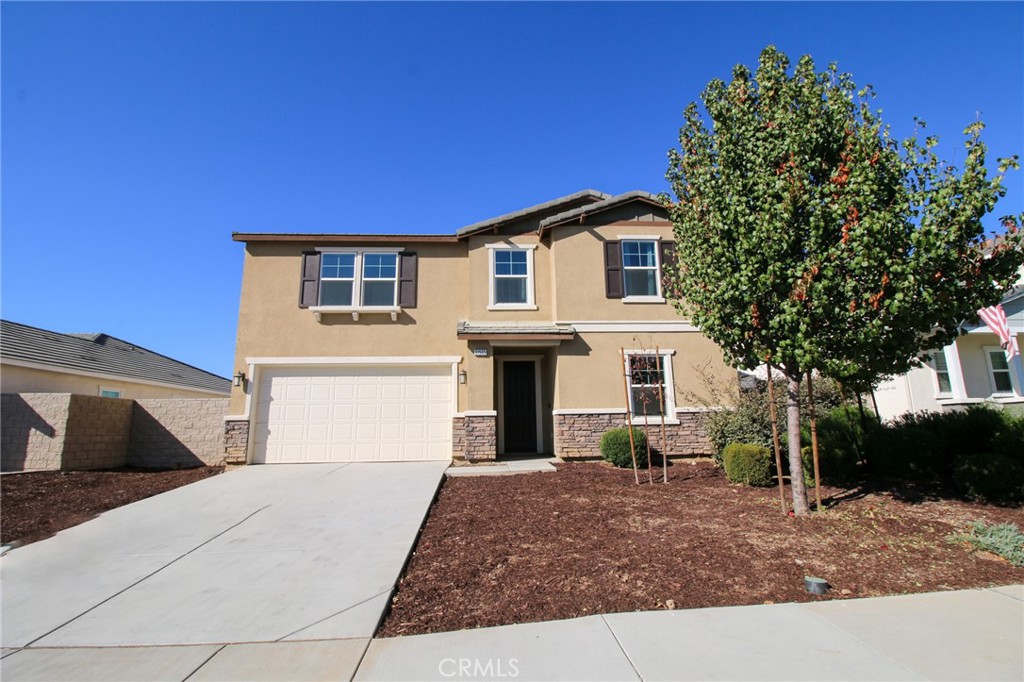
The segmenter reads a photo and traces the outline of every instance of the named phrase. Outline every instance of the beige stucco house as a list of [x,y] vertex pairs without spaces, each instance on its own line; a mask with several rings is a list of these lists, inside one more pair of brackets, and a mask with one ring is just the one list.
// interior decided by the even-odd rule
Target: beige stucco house
[[[245,252],[235,365],[239,385],[233,391],[225,431],[226,453],[245,462],[384,461],[463,458],[490,459],[508,454],[547,453],[565,457],[598,457],[598,439],[607,428],[626,423],[627,388],[634,422],[650,422],[658,446],[663,411],[670,455],[709,453],[698,396],[705,389],[694,368],[705,367],[725,381],[736,381],[718,349],[663,298],[661,275],[673,260],[671,225],[659,200],[644,191],[613,196],[588,189],[441,235],[275,234],[235,233]],[[629,355],[627,373],[619,349]]]

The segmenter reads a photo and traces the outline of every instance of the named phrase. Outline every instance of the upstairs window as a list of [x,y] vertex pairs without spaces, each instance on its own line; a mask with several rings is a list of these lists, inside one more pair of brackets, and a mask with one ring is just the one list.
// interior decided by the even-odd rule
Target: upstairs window
[[355,306],[376,307],[395,307],[398,276],[398,253],[348,252],[324,252],[320,258],[320,288],[319,305],[349,307]]
[[363,306],[395,306],[397,275],[397,254],[393,253],[362,253],[363,267],[362,290],[361,302]]
[[1013,394],[1013,387],[1010,369],[1006,357],[1005,352],[1002,348],[994,347],[986,347],[985,350],[987,356],[992,384],[995,394]]
[[489,308],[493,310],[507,309],[516,310],[536,310],[534,295],[534,245],[525,246],[494,244],[488,245],[490,266],[489,301]]
[[624,290],[625,298],[640,297],[660,297],[659,276],[660,271],[657,254],[657,241],[622,241],[622,251]]
[[946,358],[943,352],[939,351],[933,358],[932,365],[936,375],[938,390],[939,394],[948,394],[952,391],[949,371]]
[[495,250],[494,255],[494,278],[495,304],[525,304],[528,300],[527,294],[528,284],[527,252],[520,250]]

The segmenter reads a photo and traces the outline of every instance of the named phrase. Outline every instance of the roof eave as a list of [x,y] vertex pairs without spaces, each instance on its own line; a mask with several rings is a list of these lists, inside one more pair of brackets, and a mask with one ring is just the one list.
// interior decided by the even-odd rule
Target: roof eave
[[253,233],[233,232],[232,241],[248,243],[259,242],[314,242],[326,244],[335,243],[456,243],[461,239],[454,235],[398,234],[327,234],[305,233]]

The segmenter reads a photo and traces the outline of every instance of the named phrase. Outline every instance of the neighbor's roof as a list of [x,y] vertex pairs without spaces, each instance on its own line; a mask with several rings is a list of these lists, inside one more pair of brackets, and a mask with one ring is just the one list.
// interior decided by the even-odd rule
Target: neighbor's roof
[[108,375],[202,391],[229,394],[231,381],[226,379],[106,334],[67,334],[45,330],[0,319],[0,357],[5,360],[69,370],[75,373]]
[[641,201],[655,206],[664,208],[664,204],[660,201],[656,195],[640,190],[634,190],[613,196],[607,196],[601,201],[562,212],[541,221],[538,232],[542,234],[552,227],[577,220],[581,221],[588,216],[605,211],[623,204],[635,201]]
[[473,233],[489,229],[493,229],[507,223],[527,217],[533,214],[545,212],[555,209],[562,205],[584,200],[592,202],[598,202],[609,199],[611,195],[591,189],[581,191],[509,213],[474,223],[457,230],[456,234],[461,237]]

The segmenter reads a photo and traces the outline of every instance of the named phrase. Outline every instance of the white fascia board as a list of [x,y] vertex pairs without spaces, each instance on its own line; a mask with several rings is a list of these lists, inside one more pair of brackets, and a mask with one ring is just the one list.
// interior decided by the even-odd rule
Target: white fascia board
[[688,322],[662,321],[557,321],[557,325],[571,325],[579,333],[620,333],[643,332],[651,333],[656,332],[700,332],[700,328]]
[[462,362],[462,356],[312,356],[308,357],[296,356],[272,356],[246,357],[246,364],[263,366],[274,365],[429,365],[457,364]]
[[353,246],[317,246],[314,251],[325,253],[352,253],[356,252],[365,253],[399,253],[404,251],[406,247],[375,247]]
[[497,417],[497,410],[466,410],[459,413],[455,413],[455,416],[460,417]]
[[43,364],[8,358],[2,358],[0,364],[4,364],[55,373],[62,373],[99,379],[123,382],[210,394],[212,396],[223,397],[230,397],[230,388],[224,392],[184,385],[143,379],[132,376],[93,372],[54,365]]

